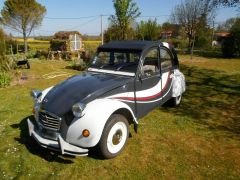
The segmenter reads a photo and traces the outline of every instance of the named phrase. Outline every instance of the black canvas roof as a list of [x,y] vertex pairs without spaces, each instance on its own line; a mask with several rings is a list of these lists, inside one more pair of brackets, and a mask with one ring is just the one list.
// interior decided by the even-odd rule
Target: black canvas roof
[[130,51],[128,50],[137,51],[141,51],[145,49],[146,48],[156,45],[157,45],[161,42],[145,41],[114,41],[107,43],[100,46],[99,45],[98,51],[102,51],[117,50],[125,50]]

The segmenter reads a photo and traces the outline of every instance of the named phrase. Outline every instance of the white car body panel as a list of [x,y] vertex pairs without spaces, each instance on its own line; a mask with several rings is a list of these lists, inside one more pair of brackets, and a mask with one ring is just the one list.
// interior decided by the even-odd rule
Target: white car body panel
[[[93,101],[86,105],[86,107],[83,112],[83,116],[79,119],[75,118],[70,126],[69,126],[66,137],[66,141],[72,144],[82,147],[92,147],[96,145],[99,141],[100,139],[105,125],[110,116],[116,111],[122,108],[124,108],[130,111],[133,117],[135,122],[136,122],[136,117],[135,119],[134,114],[132,111],[129,106],[128,106],[124,103],[120,101],[112,99],[97,99]],[[89,130],[91,136],[87,137],[83,137],[81,132],[85,129]]]

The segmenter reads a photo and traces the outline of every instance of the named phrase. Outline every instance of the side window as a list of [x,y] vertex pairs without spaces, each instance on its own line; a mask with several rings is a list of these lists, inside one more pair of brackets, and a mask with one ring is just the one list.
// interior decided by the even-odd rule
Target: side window
[[161,69],[164,70],[162,71],[171,69],[173,65],[172,64],[172,60],[171,56],[167,50],[163,48],[161,48],[160,51]]
[[158,47],[154,48],[153,48],[148,51],[150,52],[147,52],[146,56],[145,56],[142,70],[142,74],[143,74],[149,77],[150,76],[151,76],[159,72],[159,67],[158,63],[159,55]]

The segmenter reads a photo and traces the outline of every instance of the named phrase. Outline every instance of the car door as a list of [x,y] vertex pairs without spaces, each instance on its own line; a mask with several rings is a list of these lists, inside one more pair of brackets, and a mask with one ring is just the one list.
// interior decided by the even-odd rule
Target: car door
[[161,46],[163,47],[160,47],[160,57],[161,71],[162,93],[162,101],[159,103],[163,104],[164,103],[172,97],[172,80],[174,68],[173,67],[173,57],[169,49],[165,47]]
[[151,48],[146,51],[143,53],[142,58],[140,69],[138,73],[139,75],[136,81],[135,88],[135,100],[137,111],[136,113],[138,118],[140,118],[147,114],[150,111],[160,104],[161,98],[161,88],[162,90],[161,83],[160,69],[159,56],[159,47],[155,47]]

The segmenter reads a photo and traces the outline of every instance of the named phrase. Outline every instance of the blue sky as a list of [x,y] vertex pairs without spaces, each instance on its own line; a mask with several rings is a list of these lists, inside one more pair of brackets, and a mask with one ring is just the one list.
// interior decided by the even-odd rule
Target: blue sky
[[[49,35],[53,34],[57,31],[62,30],[79,30],[82,34],[97,35],[100,33],[100,14],[109,15],[114,13],[113,5],[112,0],[36,0],[47,8],[47,14],[42,23],[42,26],[33,32],[32,35]],[[158,16],[157,20],[160,24],[168,20],[172,10],[175,5],[179,4],[182,0],[134,0],[138,5],[142,13],[140,18],[137,19],[137,21],[150,19],[147,17],[143,16]],[[216,22],[222,22],[231,17],[235,17],[237,14],[236,8],[222,8],[216,11]],[[103,26],[105,30],[108,25],[108,17],[104,15],[103,20]],[[48,19],[51,18],[77,18],[80,17],[87,17],[89,18],[75,19]],[[0,7],[2,10],[4,0],[0,0]],[[8,29],[4,29],[8,33],[12,31]],[[12,32],[15,35],[20,35],[20,34]]]

